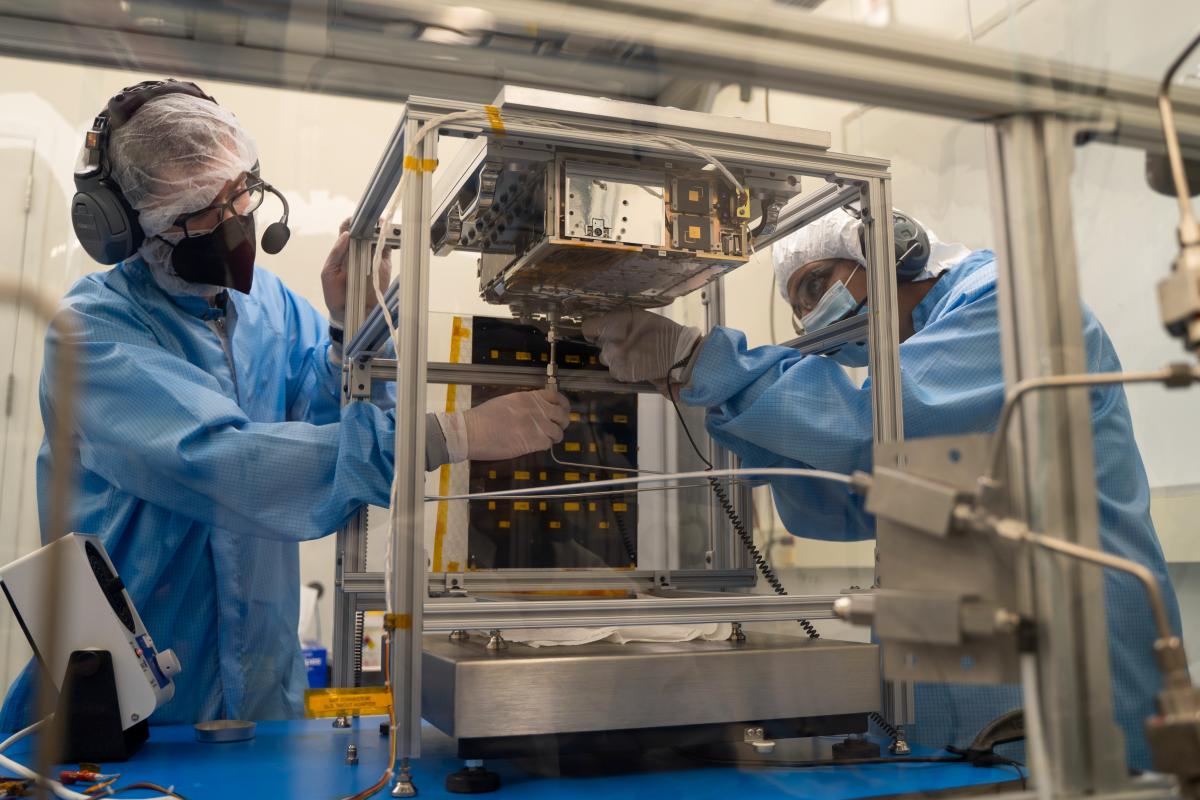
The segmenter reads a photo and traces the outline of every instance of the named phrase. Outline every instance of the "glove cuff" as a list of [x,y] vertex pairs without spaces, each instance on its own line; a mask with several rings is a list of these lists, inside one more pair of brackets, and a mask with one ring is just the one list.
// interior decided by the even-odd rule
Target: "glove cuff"
[[703,338],[699,329],[694,327],[687,327],[681,332],[677,341],[672,365],[668,372],[667,381],[671,384],[681,384],[685,382],[685,376],[690,379],[690,366],[699,345]]
[[467,460],[469,454],[467,428],[465,419],[461,412],[446,413],[438,412],[436,416],[441,427],[445,438],[449,463],[456,463]]

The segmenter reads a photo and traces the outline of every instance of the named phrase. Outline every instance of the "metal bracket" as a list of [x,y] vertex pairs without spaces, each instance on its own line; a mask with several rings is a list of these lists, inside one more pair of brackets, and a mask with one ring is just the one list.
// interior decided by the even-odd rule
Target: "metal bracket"
[[369,399],[371,395],[371,359],[367,356],[359,356],[344,365],[343,376],[344,376],[343,393],[348,401]]
[[465,596],[469,593],[466,587],[465,573],[452,572],[447,572],[444,576],[444,587],[447,594],[458,596]]
[[669,569],[664,571],[655,571],[653,577],[653,582],[656,589],[669,589],[673,588],[671,582],[671,573]]

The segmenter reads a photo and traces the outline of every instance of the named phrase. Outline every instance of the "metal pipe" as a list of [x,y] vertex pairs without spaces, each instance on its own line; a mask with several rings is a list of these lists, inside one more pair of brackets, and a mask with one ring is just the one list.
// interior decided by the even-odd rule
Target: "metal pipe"
[[1197,34],[1171,65],[1164,76],[1159,88],[1157,97],[1164,139],[1180,209],[1181,222],[1179,227],[1183,244],[1195,244],[1200,235],[1192,210],[1187,176],[1180,147],[1173,106],[1170,97],[1171,84],[1177,72],[1191,54],[1200,43],[1200,34]]
[[1152,371],[1047,376],[1023,380],[1013,385],[1005,399],[987,462],[988,470],[981,482],[982,486],[994,484],[1004,449],[1007,430],[1016,409],[1024,397],[1030,393],[1047,389],[1077,388],[1101,385],[1171,382],[1184,380],[1183,375],[1190,375],[1190,380],[1200,380],[1200,369],[1181,365]]
[[1159,583],[1150,570],[1140,563],[1068,541],[1032,531],[1024,522],[1010,518],[988,520],[988,528],[997,535],[1011,541],[1026,542],[1079,560],[1124,572],[1135,577],[1143,586],[1147,594],[1159,639],[1170,639],[1176,635],[1171,626],[1166,604]]

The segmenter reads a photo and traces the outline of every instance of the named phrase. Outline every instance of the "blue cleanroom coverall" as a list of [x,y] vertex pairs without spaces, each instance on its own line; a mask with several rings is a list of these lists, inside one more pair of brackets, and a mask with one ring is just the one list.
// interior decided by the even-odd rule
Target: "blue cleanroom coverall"
[[[748,349],[742,332],[718,327],[704,342],[681,400],[706,409],[709,433],[750,467],[810,467],[845,473],[871,469],[873,436],[869,382],[858,387],[835,361],[776,346]],[[900,346],[905,436],[911,438],[994,431],[1004,398],[994,256],[990,251],[976,251],[943,275],[913,312],[914,334]],[[1109,387],[1090,390],[1101,537],[1104,550],[1147,565],[1165,588],[1175,629],[1179,629],[1178,607],[1150,515],[1150,494],[1123,388]],[[1104,578],[1116,720],[1123,727],[1130,766],[1148,769],[1150,758],[1141,725],[1155,709],[1153,699],[1161,681],[1150,650],[1156,634],[1143,590],[1132,577],[1107,571]],[[975,687],[928,684],[917,687],[915,740],[927,745],[964,744],[989,720],[1021,703],[1017,687]],[[874,526],[843,485],[799,478],[772,480],[773,494],[784,525],[794,534],[831,541],[871,538]],[[1085,337],[1089,372],[1118,371],[1122,368],[1110,340],[1093,314],[1085,309]]]
[[[250,295],[229,292],[226,310],[212,308],[205,298],[167,295],[139,257],[83,278],[65,295],[60,312],[76,325],[81,364],[75,426],[79,462],[70,529],[100,536],[157,646],[174,648],[182,665],[173,699],[152,715],[156,724],[227,718],[258,720],[298,716],[307,682],[298,642],[298,542],[327,535],[364,503],[387,505],[392,474],[395,415],[367,401],[339,407],[340,370],[329,362],[327,320],[266,270],[257,269]],[[0,722],[9,731],[31,721],[33,663],[8,691]],[[40,392],[45,430],[52,430],[57,409],[52,375],[62,330],[50,326]],[[41,519],[46,520],[51,457],[43,442],[37,472]],[[447,449],[438,424],[430,419],[427,462],[444,463]]]

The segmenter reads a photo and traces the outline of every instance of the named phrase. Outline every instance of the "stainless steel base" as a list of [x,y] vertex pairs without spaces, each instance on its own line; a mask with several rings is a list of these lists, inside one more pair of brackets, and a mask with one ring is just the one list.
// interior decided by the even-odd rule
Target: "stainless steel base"
[[752,633],[746,642],[629,643],[624,645],[600,643],[570,647],[533,648],[515,643],[503,651],[487,650],[485,636],[454,642],[439,634],[424,637],[422,716],[445,733],[462,739],[526,736],[823,717],[864,713],[880,709],[879,655],[875,645]]

